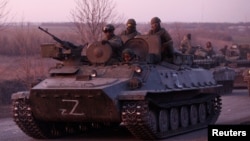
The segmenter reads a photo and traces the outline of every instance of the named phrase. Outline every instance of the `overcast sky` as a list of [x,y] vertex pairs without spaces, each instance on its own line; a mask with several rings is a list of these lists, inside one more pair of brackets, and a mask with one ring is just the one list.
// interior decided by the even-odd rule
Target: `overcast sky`
[[[116,10],[119,14],[124,15],[125,18],[134,18],[138,22],[149,22],[152,17],[157,16],[164,22],[231,22],[235,23],[240,22],[250,22],[250,0],[113,0],[116,5]],[[70,12],[75,8],[75,0],[9,0],[8,7],[11,16],[14,22],[68,22],[72,21],[70,16]]]

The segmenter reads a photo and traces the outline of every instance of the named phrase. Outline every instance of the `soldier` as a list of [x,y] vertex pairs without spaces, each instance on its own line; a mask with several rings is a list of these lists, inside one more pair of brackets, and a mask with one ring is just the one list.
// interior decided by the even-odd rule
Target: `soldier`
[[170,35],[165,29],[166,28],[162,28],[160,22],[161,24],[161,22],[160,18],[157,17],[153,17],[151,20],[151,28],[149,32],[148,31],[148,35],[158,35],[160,37],[162,46],[162,59],[166,58],[165,57],[169,58],[173,58],[173,53],[174,53],[172,37]]
[[123,31],[122,31],[120,35],[121,35],[122,38],[122,36],[126,37],[126,40],[130,39],[136,36],[136,35],[140,35],[142,34],[138,32],[136,28],[136,21],[133,19],[128,19],[127,23],[126,24],[127,28]]
[[206,47],[205,50],[207,54],[207,57],[211,58],[212,56],[216,54],[214,50],[213,49],[212,43],[209,41],[206,43]]
[[182,41],[181,42],[180,48],[178,49],[184,54],[190,54],[191,52],[191,47],[192,49],[191,42],[191,35],[189,32],[188,34],[184,36]]
[[112,48],[114,54],[113,57],[115,58],[119,58],[121,56],[121,52],[123,44],[123,43],[120,37],[114,34],[114,30],[115,30],[114,26],[111,24],[107,24],[107,25],[103,27],[103,31],[105,35],[104,39],[102,40],[102,44],[109,44]]
[[122,58],[124,63],[129,63],[136,60],[136,56],[134,52],[132,52],[134,51],[128,48],[127,48],[123,50],[122,53]]
[[225,45],[224,47],[220,49],[220,50],[223,55],[226,55],[226,53],[228,49],[228,45]]

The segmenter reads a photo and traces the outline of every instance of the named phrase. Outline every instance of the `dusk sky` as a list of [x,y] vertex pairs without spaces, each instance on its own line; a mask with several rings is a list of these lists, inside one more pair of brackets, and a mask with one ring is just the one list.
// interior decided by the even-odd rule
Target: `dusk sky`
[[[130,18],[134,18],[138,22],[149,22],[152,17],[157,16],[164,22],[231,22],[235,23],[240,22],[250,22],[250,0],[112,0],[117,5],[115,10],[118,14],[123,15],[125,19]],[[11,16],[14,22],[71,22],[72,20],[70,13],[75,7],[75,0],[9,0],[8,7]]]

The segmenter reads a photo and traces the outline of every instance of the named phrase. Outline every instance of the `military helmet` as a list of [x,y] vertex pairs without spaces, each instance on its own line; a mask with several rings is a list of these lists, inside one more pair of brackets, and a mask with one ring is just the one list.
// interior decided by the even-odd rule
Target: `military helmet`
[[151,20],[151,24],[156,23],[160,23],[161,22],[160,18],[156,17],[153,17]]
[[135,54],[133,50],[129,48],[127,48],[123,50],[122,53],[123,54],[129,54],[130,56],[134,56]]
[[108,24],[103,27],[103,32],[111,32],[115,30],[115,28],[112,24]]
[[136,25],[136,21],[133,19],[128,19],[127,23],[125,24],[128,26],[135,26]]
[[122,53],[122,57],[125,62],[130,61],[135,58],[135,54],[133,50],[129,48],[127,48],[123,50]]

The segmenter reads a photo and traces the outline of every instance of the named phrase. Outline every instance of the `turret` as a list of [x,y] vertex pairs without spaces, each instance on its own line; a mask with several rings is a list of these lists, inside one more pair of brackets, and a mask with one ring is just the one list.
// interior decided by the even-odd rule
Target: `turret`
[[55,59],[61,61],[63,61],[63,65],[67,66],[76,65],[80,65],[81,59],[81,55],[82,49],[88,44],[77,46],[70,42],[66,41],[64,41],[60,39],[54,35],[50,33],[46,30],[40,27],[38,28],[41,30],[52,37],[54,40],[58,42],[58,44],[42,44],[41,47],[41,56],[43,57],[47,57]]

